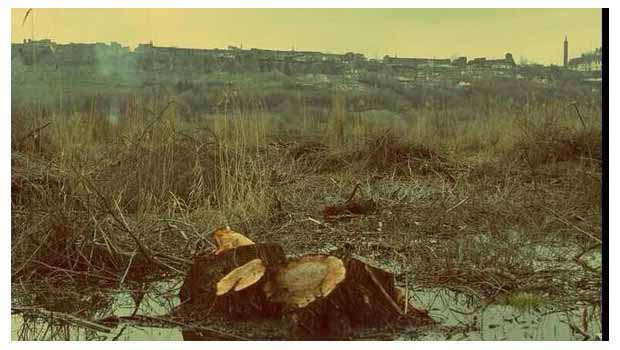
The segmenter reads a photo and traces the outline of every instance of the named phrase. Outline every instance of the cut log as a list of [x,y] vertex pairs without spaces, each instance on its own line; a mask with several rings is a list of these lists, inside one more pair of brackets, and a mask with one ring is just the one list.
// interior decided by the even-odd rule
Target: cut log
[[205,319],[210,316],[218,315],[231,319],[246,319],[256,317],[269,317],[279,312],[278,306],[268,302],[263,289],[265,282],[271,279],[281,265],[285,264],[286,257],[280,245],[274,244],[255,244],[241,246],[223,251],[217,254],[196,257],[186,277],[180,292],[180,297],[182,305],[180,310],[184,315],[193,319]]
[[339,219],[349,219],[353,217],[363,215],[367,215],[372,213],[378,209],[378,203],[371,199],[369,200],[352,200],[339,204],[332,206],[328,206],[324,208],[323,213],[324,218],[326,222],[331,222],[335,221]]

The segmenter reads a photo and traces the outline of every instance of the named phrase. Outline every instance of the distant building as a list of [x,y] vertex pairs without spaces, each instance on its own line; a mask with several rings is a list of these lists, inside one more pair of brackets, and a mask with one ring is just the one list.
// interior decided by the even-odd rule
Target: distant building
[[386,55],[383,59],[383,63],[393,66],[399,66],[411,68],[420,68],[439,67],[448,66],[452,63],[450,59],[421,58],[405,58],[393,57]]
[[490,68],[497,69],[509,69],[513,68],[517,65],[516,64],[511,53],[506,53],[504,59],[499,59],[487,60],[487,64]]
[[[511,53],[506,53],[503,58],[493,59],[481,57],[468,61],[468,57],[449,58],[430,58],[386,56],[381,60],[372,60],[359,53],[349,52],[343,54],[312,51],[261,49],[230,46],[226,49],[217,48],[205,49],[156,46],[153,42],[141,43],[133,50],[117,42],[105,43],[74,43],[58,44],[48,39],[34,41],[26,40],[22,43],[12,43],[11,48],[11,59],[18,64],[28,65],[83,66],[93,66],[111,68],[135,69],[147,71],[236,72],[290,72],[286,74],[356,74],[361,70],[380,72],[387,68],[387,72],[397,72],[403,82],[408,82],[412,79],[427,81],[445,79],[458,82],[462,76],[469,75],[473,77],[494,75],[499,76],[511,76],[514,72],[515,62]],[[592,55],[586,55],[566,62],[571,69],[590,70],[600,69],[600,53]]]
[[16,58],[21,59],[22,63],[26,65],[39,64],[49,64],[54,62],[56,43],[49,39],[38,40],[24,39],[23,43],[15,44],[11,44],[12,54],[12,58]]
[[602,48],[599,48],[589,53],[584,53],[579,57],[573,58],[568,61],[567,66],[568,69],[578,71],[588,71],[586,72],[595,71],[601,71],[602,67]]
[[461,67],[465,67],[467,64],[467,57],[460,57],[458,58],[453,60],[452,63],[453,66]]
[[488,68],[501,70],[506,69],[510,69],[515,68],[516,64],[511,53],[506,53],[504,59],[487,59],[486,57],[482,57],[476,58],[468,62],[469,67],[470,66],[484,68]]
[[473,66],[480,66],[482,67],[486,65],[486,57],[477,57],[479,58],[474,58],[474,59],[469,61],[468,64],[468,65]]

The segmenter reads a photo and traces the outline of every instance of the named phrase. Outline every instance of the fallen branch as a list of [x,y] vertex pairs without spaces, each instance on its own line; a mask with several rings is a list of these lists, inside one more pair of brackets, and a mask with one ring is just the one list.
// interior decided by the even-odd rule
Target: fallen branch
[[541,206],[544,209],[548,211],[552,214],[561,222],[567,225],[568,226],[572,227],[581,233],[585,234],[585,235],[601,244],[602,240],[591,233],[582,229],[574,224],[571,223],[551,209],[547,207]]
[[321,221],[315,219],[311,217],[309,217],[300,221],[302,222],[309,221],[321,226],[324,225],[324,224],[320,222]]
[[71,168],[75,174],[83,180],[86,186],[94,192],[104,204],[106,210],[123,230],[126,231],[135,243],[138,250],[149,262],[168,269],[170,267],[153,258],[153,255],[150,251],[139,239],[130,228],[123,215],[117,201],[114,202],[115,211],[109,202],[108,198],[104,196],[90,180],[90,179],[80,173],[72,166]]
[[591,338],[589,334],[588,334],[582,330],[577,326],[571,322],[569,321],[562,321],[564,320],[560,321],[568,325],[571,330],[575,333],[582,335],[585,338],[582,340],[586,341],[590,339]]
[[393,299],[386,291],[382,285],[372,271],[368,266],[369,265],[364,265],[364,268],[371,278],[371,279],[381,292],[388,302],[400,315],[404,315],[403,311],[401,309],[396,303]]
[[113,282],[117,282],[118,279],[94,274],[92,273],[67,269],[55,266],[50,265],[38,260],[32,260],[32,262],[43,266],[52,270],[57,270],[55,271],[63,272],[68,274],[72,274],[81,275],[93,278],[109,281]]
[[446,213],[448,213],[452,211],[466,202],[470,197],[471,196],[469,196],[465,198],[452,207],[446,210]]
[[223,331],[208,327],[200,326],[184,323],[166,316],[152,316],[136,314],[131,316],[113,316],[98,320],[97,322],[108,323],[112,321],[115,323],[124,322],[129,322],[135,325],[148,327],[152,327],[156,324],[167,324],[180,327],[184,330],[188,330],[196,332],[208,333],[215,336],[231,340],[251,340],[251,339],[233,334],[227,333]]
[[360,182],[357,182],[353,190],[349,196],[345,203],[347,203],[351,201],[354,197],[356,193],[360,186]]
[[20,313],[29,314],[27,313],[38,315],[50,319],[56,319],[82,327],[87,328],[99,332],[109,333],[114,329],[109,327],[99,324],[95,322],[83,319],[73,315],[60,312],[51,311],[35,307],[31,307],[11,306],[12,311]]
[[129,261],[125,270],[123,274],[119,283],[119,288],[123,284],[125,279],[132,264],[134,258],[136,254],[136,251],[133,251],[131,255]]

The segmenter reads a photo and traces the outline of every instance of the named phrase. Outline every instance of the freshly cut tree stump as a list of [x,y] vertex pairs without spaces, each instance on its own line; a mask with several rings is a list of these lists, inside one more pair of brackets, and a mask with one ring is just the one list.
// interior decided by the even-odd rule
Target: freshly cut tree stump
[[397,330],[409,326],[424,325],[434,323],[426,312],[407,305],[402,291],[394,285],[394,275],[361,257],[351,254],[351,247],[346,247],[329,255],[310,255],[288,260],[278,244],[249,244],[234,247],[196,258],[180,291],[182,316],[196,320],[225,322],[231,332],[237,328],[245,330],[240,334],[249,334],[248,329],[252,329],[256,339],[272,339],[274,328],[285,339],[329,339],[336,340],[349,339],[370,330]]
[[405,306],[399,291],[394,285],[394,278],[393,274],[353,258],[340,259],[333,256],[308,256],[291,262],[277,273],[274,280],[266,283],[264,288],[270,301],[283,304],[283,311],[296,326],[294,337],[298,339],[347,339],[358,329],[413,326],[433,323],[426,312],[408,306],[405,315]]
[[268,317],[278,313],[278,306],[269,302],[263,290],[264,285],[287,260],[282,247],[276,244],[254,244],[240,246],[222,251],[217,254],[196,257],[186,277],[180,292],[182,306],[181,313],[193,319],[205,319],[210,316],[218,315],[231,319],[245,319],[257,317]]

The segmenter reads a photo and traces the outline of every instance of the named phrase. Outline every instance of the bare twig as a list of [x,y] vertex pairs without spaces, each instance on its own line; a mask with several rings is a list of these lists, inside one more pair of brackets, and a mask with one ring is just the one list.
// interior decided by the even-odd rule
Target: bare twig
[[86,272],[78,271],[71,270],[55,266],[50,265],[38,260],[33,260],[32,262],[43,266],[49,269],[58,271],[63,272],[69,274],[79,275],[86,276],[93,278],[104,280],[108,281],[117,282],[117,279]]
[[571,223],[557,213],[548,207],[540,206],[544,209],[548,211],[552,214],[561,222],[567,225],[568,226],[572,227],[581,233],[598,242],[598,243],[602,243],[602,240],[591,233],[582,229],[574,224]]
[[28,307],[12,306],[11,309],[15,312],[25,313],[36,314],[44,316],[49,319],[56,319],[82,327],[91,329],[98,332],[110,333],[113,329],[106,326],[68,314],[60,312],[51,311],[35,307]]
[[466,202],[470,197],[471,196],[469,196],[465,198],[457,203],[457,204],[450,208],[446,210],[446,213],[448,213],[452,211]]
[[588,340],[591,338],[589,334],[588,334],[582,330],[576,325],[569,321],[560,321],[567,324],[572,331],[581,335],[584,337],[584,340]]
[[572,105],[576,111],[580,120],[581,123],[584,129],[586,129],[586,125],[582,115],[578,107],[578,102],[575,101],[569,104]]
[[314,223],[318,225],[323,225],[323,223],[319,222],[321,221],[315,219],[311,217],[309,217],[300,221],[302,222],[309,221]]
[[215,336],[222,337],[227,339],[236,340],[251,340],[247,338],[233,334],[227,333],[216,329],[193,325],[181,322],[170,318],[166,316],[155,316],[141,315],[137,314],[132,316],[122,316],[117,318],[120,320],[138,322],[154,322],[165,323],[181,327],[184,329],[198,332],[202,332],[211,334]]
[[17,144],[21,144],[23,141],[27,139],[31,136],[51,125],[51,121],[47,123],[34,129],[24,136],[17,140]]
[[91,181],[89,178],[81,174],[73,166],[71,167],[75,174],[79,176],[84,182],[86,186],[94,192],[100,199],[103,203],[107,211],[122,229],[127,232],[135,243],[137,248],[148,261],[163,267],[169,267],[153,259],[149,249],[143,245],[143,244],[129,227],[116,200],[114,203],[117,213],[112,207],[107,197],[103,195]]
[[353,190],[349,196],[345,203],[347,203],[351,201],[355,195],[360,186],[360,182],[357,182]]
[[123,283],[127,275],[137,251],[133,251],[135,252],[132,252],[128,263],[127,266],[127,267],[124,272],[119,283],[119,285],[120,287]]
[[386,291],[372,271],[368,266],[369,265],[364,264],[364,268],[371,278],[371,279],[381,292],[384,296],[388,302],[400,315],[404,315],[403,311],[401,309],[398,305],[394,300]]

